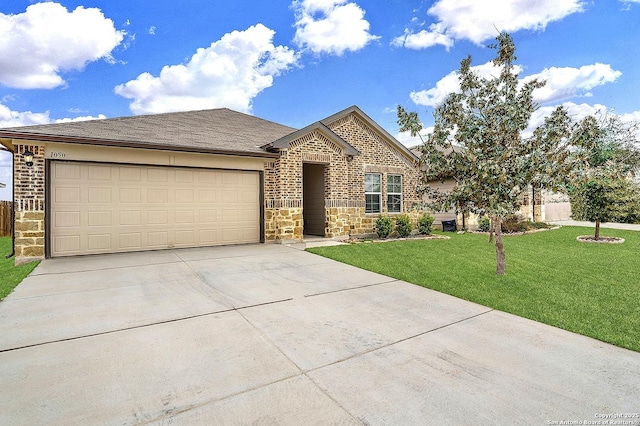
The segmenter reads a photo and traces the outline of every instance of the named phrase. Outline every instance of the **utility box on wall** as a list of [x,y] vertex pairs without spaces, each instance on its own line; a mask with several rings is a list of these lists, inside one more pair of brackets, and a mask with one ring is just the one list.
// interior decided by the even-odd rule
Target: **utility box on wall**
[[456,220],[443,220],[442,223],[443,232],[453,232],[457,231],[457,229]]

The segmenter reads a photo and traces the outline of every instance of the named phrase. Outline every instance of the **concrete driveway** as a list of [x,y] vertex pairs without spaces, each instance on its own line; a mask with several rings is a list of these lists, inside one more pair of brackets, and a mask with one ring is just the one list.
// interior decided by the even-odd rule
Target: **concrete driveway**
[[292,247],[277,245],[249,245],[46,260],[0,305],[0,425],[75,424],[176,424],[327,425],[518,424],[541,425],[610,420],[601,416],[626,415],[637,416],[617,419],[640,423],[640,354],[319,257]]

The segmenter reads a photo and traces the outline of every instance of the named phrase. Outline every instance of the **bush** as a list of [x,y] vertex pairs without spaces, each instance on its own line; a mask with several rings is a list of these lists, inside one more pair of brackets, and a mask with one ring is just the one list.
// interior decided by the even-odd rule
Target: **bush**
[[523,219],[520,215],[513,214],[507,216],[503,219],[501,229],[503,233],[512,233],[523,232],[527,230],[527,228]]
[[544,222],[536,222],[528,221],[524,223],[524,225],[527,230],[536,229],[548,229],[552,226]]
[[482,216],[478,221],[478,230],[482,232],[487,232],[490,230],[491,222],[489,217],[487,216]]
[[384,215],[379,215],[375,222],[375,228],[377,235],[381,238],[387,238],[390,234],[392,230],[393,226],[392,220],[388,216]]
[[396,217],[396,230],[401,238],[407,238],[411,233],[413,226],[410,217],[406,214],[402,214]]
[[432,230],[432,226],[435,219],[435,218],[427,213],[423,213],[418,219],[418,229],[420,234],[422,234],[426,235],[431,234]]

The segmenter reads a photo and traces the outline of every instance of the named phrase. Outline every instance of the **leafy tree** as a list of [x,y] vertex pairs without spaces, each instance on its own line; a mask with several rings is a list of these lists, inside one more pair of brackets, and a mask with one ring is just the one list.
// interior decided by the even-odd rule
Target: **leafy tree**
[[[497,50],[493,63],[499,74],[488,78],[476,74],[471,66],[471,56],[462,61],[459,72],[460,92],[452,93],[434,111],[434,130],[423,140],[421,161],[423,168],[420,190],[430,198],[429,206],[436,211],[444,211],[452,208],[490,216],[496,236],[495,245],[497,263],[496,272],[499,276],[505,273],[506,263],[501,227],[503,218],[518,210],[524,191],[533,183],[538,188],[555,188],[559,177],[569,170],[567,140],[571,122],[565,109],[558,107],[529,138],[523,138],[522,133],[528,126],[530,118],[536,107],[532,95],[534,90],[543,86],[546,82],[535,79],[520,83],[518,69],[515,65],[515,44],[508,33],[499,33],[496,44],[489,46]],[[398,105],[398,123],[402,131],[409,131],[412,136],[419,136],[423,127],[416,112],[408,112]],[[430,186],[431,181],[454,179],[455,187],[450,191],[441,191]]]
[[631,211],[635,205],[638,192],[637,187],[631,180],[640,166],[640,151],[637,144],[638,123],[624,123],[619,116],[612,114],[600,113],[595,116],[588,116],[575,126],[573,134],[574,155],[578,165],[570,177],[569,194],[572,207],[572,215],[575,219],[595,222],[594,239],[600,239],[600,222],[623,221],[634,221],[635,212]]

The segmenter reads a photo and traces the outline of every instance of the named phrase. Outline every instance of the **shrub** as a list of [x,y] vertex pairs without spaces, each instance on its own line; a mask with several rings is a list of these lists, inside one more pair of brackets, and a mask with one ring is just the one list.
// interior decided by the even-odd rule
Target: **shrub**
[[434,217],[427,213],[423,213],[418,219],[418,229],[420,234],[424,234],[426,235],[431,234],[432,230],[432,226],[435,219]]
[[503,233],[510,233],[523,232],[527,230],[523,218],[519,215],[513,214],[507,216],[503,219],[501,228]]
[[491,222],[489,217],[487,216],[482,216],[478,221],[478,230],[482,232],[487,232],[490,230]]
[[402,214],[396,217],[396,230],[401,238],[407,238],[411,233],[413,226],[410,217],[406,214]]
[[388,216],[384,215],[379,215],[375,222],[375,228],[377,235],[381,238],[387,238],[390,234],[392,230],[393,226],[392,220]]
[[536,222],[528,221],[524,223],[524,224],[527,230],[536,229],[547,229],[551,227],[552,226],[544,222]]

